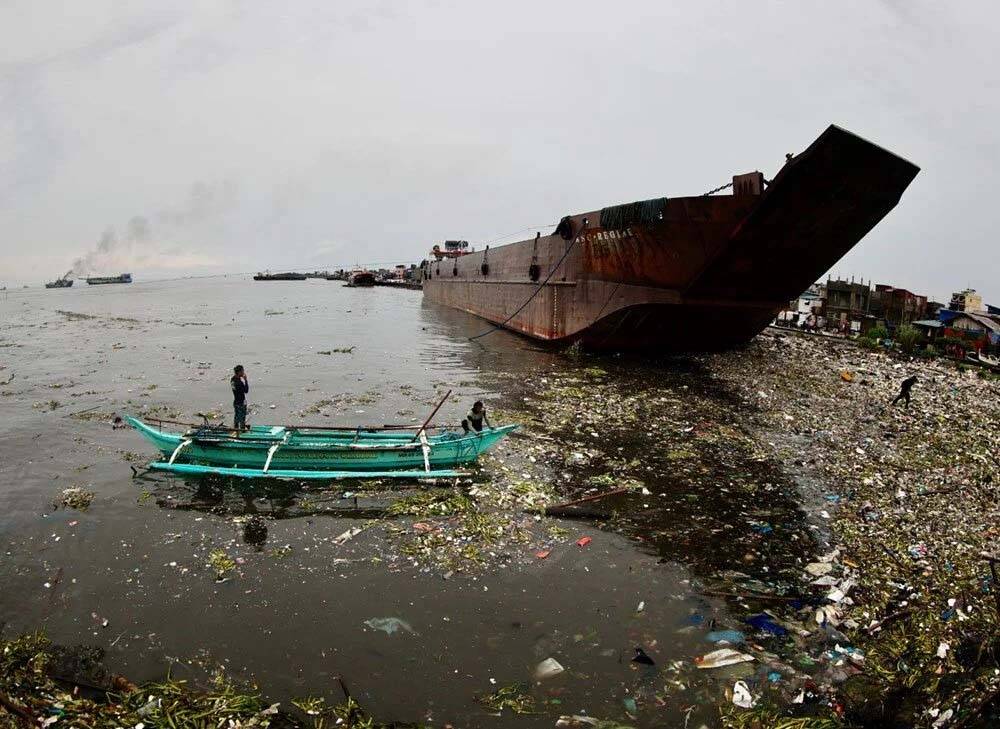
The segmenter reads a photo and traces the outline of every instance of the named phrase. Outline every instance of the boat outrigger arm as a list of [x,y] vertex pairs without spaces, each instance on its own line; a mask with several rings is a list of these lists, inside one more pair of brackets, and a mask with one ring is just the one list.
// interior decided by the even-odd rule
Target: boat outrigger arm
[[266,461],[262,469],[263,473],[267,473],[275,453],[281,446],[287,443],[292,431],[288,431],[282,440],[271,446],[268,450]]
[[430,472],[430,463],[429,459],[431,447],[427,439],[425,430],[422,428],[419,434],[425,469],[426,472]]
[[169,464],[173,464],[178,455],[182,449],[189,445],[193,440],[189,438],[184,438],[178,445],[174,450],[171,455],[168,462]]

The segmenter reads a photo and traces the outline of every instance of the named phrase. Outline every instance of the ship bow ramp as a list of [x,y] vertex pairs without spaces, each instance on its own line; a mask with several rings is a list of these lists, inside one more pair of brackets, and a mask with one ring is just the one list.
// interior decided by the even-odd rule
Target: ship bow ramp
[[750,213],[734,229],[724,250],[693,280],[684,295],[689,299],[762,301],[779,306],[797,296],[855,246],[898,202],[920,169],[908,161],[832,124],[801,154],[791,159],[780,171]]
[[[732,196],[671,199],[661,223],[646,227],[640,258],[673,254],[674,264],[647,266],[644,272],[631,271],[603,309],[603,315],[581,332],[584,342],[593,348],[691,351],[726,349],[746,343],[771,322],[779,309],[832,267],[895,206],[920,169],[916,165],[832,124],[802,153],[790,159],[763,192],[735,190]],[[683,209],[689,223],[699,222],[698,232],[674,224],[670,210]],[[650,270],[675,272],[673,281],[648,282]],[[702,218],[697,207],[710,202],[715,206]],[[735,177],[734,183],[749,179],[764,179],[757,173]],[[597,279],[606,278],[592,269]],[[591,280],[591,289],[601,283]]]

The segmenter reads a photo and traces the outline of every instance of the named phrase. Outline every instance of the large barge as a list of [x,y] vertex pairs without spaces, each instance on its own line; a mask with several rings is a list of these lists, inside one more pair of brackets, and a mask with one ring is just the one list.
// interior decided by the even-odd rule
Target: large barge
[[94,277],[85,278],[88,285],[122,284],[132,283],[132,275],[129,273],[123,273],[116,276]]
[[282,273],[258,273],[252,277],[254,281],[304,281],[309,277],[303,273],[292,272]]
[[555,343],[579,342],[592,349],[689,351],[727,349],[747,342],[766,327],[780,309],[836,263],[894,207],[919,170],[914,164],[832,124],[803,153],[789,157],[770,183],[759,171],[732,177],[731,194],[653,199],[566,216],[549,235],[450,257],[439,250],[423,268],[423,292],[427,301],[454,307],[533,338]]

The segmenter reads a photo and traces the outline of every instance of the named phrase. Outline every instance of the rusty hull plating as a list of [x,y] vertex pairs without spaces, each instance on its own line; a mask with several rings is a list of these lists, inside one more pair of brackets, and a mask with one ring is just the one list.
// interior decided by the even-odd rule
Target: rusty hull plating
[[832,124],[806,150],[788,161],[765,190],[760,172],[734,177],[733,194],[652,200],[567,217],[552,234],[427,264],[423,287],[425,300],[460,309],[536,339],[566,344],[579,340],[590,349],[628,351],[685,351],[726,349],[746,343],[767,326],[779,309],[835,264],[894,207],[919,170],[915,165]]

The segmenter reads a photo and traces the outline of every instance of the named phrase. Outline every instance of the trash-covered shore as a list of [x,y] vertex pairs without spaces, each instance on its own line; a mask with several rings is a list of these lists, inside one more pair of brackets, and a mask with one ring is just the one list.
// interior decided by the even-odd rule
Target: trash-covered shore
[[[742,354],[707,357],[708,365],[741,394],[742,408],[774,454],[798,478],[804,502],[820,536],[815,557],[801,569],[802,585],[816,601],[797,610],[777,611],[792,634],[809,632],[805,644],[824,644],[833,661],[817,687],[847,723],[869,726],[990,726],[1000,710],[1000,591],[992,562],[1000,548],[1000,507],[997,502],[1000,465],[1000,381],[995,376],[944,360],[918,359],[860,348],[847,341],[766,333]],[[904,378],[918,375],[911,406],[890,404]],[[772,708],[787,696],[766,697],[764,702]]]
[[[986,726],[1000,708],[1000,592],[995,584],[1000,515],[995,492],[1000,474],[1000,379],[953,363],[858,347],[851,341],[768,332],[743,351],[693,358],[703,410],[652,383],[625,392],[615,381],[615,363],[596,359],[570,373],[540,373],[526,383],[531,395],[512,405],[531,431],[560,445],[536,455],[551,468],[550,486],[564,499],[610,492],[610,497],[588,502],[601,526],[650,542],[696,566],[703,593],[726,597],[744,624],[708,625],[706,635],[744,667],[734,672],[722,711],[724,724],[735,726]],[[683,554],[691,522],[718,519],[719,543],[707,554]],[[890,405],[903,379],[918,375],[912,405]]]

